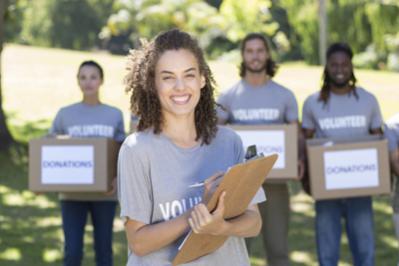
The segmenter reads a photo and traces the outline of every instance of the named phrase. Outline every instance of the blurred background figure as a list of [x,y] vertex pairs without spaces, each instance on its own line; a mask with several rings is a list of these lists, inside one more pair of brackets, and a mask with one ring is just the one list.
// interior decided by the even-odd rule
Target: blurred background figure
[[[83,248],[85,227],[87,222],[88,215],[90,215],[94,230],[93,232],[94,240],[95,260],[97,266],[109,266],[113,265],[112,243],[113,229],[113,224],[116,206],[116,180],[114,180],[112,190],[106,193],[60,193],[60,198],[62,217],[62,221],[64,236],[64,266],[77,266],[81,265],[83,257]],[[124,126],[122,112],[118,109],[105,104],[100,101],[99,90],[104,80],[103,70],[99,64],[93,61],[83,61],[79,67],[77,76],[78,84],[82,92],[83,101],[61,108],[54,119],[50,133],[54,135],[67,135],[71,137],[86,138],[104,137],[113,139],[122,144],[125,137]]]
[[[298,106],[294,94],[288,89],[272,80],[277,69],[277,64],[273,61],[270,49],[265,37],[258,33],[250,33],[242,40],[241,49],[242,62],[240,66],[240,75],[242,79],[234,86],[221,94],[217,101],[221,106],[218,110],[219,123],[223,124],[242,125],[280,124],[289,123],[298,124]],[[287,183],[283,181],[273,181],[273,183],[266,181],[263,187],[267,196],[267,201],[259,205],[263,222],[262,229],[262,233],[266,256],[269,265],[289,265],[288,233],[289,225],[290,201]],[[249,240],[247,243],[249,250],[251,245]]]
[[[303,105],[302,125],[305,138],[328,138],[334,140],[355,140],[360,137],[372,134],[381,135],[383,122],[378,103],[374,95],[362,88],[357,86],[352,63],[353,54],[351,48],[345,43],[334,43],[328,48],[326,56],[326,64],[323,76],[323,84],[321,90],[308,97]],[[365,197],[359,197],[325,200],[316,200],[315,204],[316,214],[316,236],[318,260],[321,266],[329,266],[338,265],[340,255],[341,231],[341,219],[345,218],[345,225],[354,266],[367,265],[372,266],[375,262],[375,249],[372,199],[369,195]]]

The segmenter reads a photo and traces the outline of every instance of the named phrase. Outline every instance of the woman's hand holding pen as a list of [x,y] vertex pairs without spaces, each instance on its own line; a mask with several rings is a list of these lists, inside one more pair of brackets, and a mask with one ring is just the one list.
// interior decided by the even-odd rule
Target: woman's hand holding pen
[[202,202],[194,207],[191,211],[188,221],[191,228],[195,233],[200,233],[217,235],[221,234],[224,230],[226,222],[223,218],[224,210],[224,199],[225,191],[220,195],[216,209],[211,213],[207,209],[206,205],[215,191],[219,184],[224,172],[217,172],[203,182],[204,190],[202,197]]
[[228,224],[223,217],[225,208],[224,203],[225,196],[226,192],[222,192],[219,198],[217,206],[215,210],[211,214],[208,210],[205,204],[201,203],[197,205],[193,208],[188,221],[191,228],[194,232],[198,234],[223,235]]
[[225,172],[218,172],[208,178],[203,182],[204,190],[202,197],[202,203],[207,204],[211,197],[215,191],[219,184],[221,179],[219,178],[223,177],[224,173]]

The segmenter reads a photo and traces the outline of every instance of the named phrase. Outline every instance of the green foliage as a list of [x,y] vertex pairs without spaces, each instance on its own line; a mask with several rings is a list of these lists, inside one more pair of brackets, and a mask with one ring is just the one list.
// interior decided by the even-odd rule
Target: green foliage
[[279,27],[277,34],[273,38],[273,44],[274,44],[279,56],[280,61],[291,60],[297,60],[302,58],[302,56],[299,45],[295,45],[299,43],[299,38],[298,34],[294,30],[294,25],[291,25],[288,19],[288,14],[287,10],[276,4],[274,0],[270,9],[273,20],[278,23]]
[[9,0],[9,5],[6,11],[5,18],[6,25],[7,25],[4,30],[4,38],[6,42],[11,41],[17,41],[22,29],[22,25],[21,22],[23,17],[24,7],[27,3],[26,0],[24,1],[13,0]]
[[222,19],[218,13],[217,9],[200,0],[165,0],[159,1],[145,0],[137,3],[131,3],[124,1],[117,1],[114,5],[114,13],[109,18],[107,24],[103,29],[101,37],[106,39],[111,37],[125,34],[129,34],[132,41],[137,43],[138,38],[145,38],[150,39],[160,32],[173,28],[178,28],[195,34],[203,47],[208,46],[214,37],[222,34]]
[[378,63],[380,59],[380,57],[376,50],[374,45],[370,45],[370,46],[366,48],[366,50],[362,52],[355,55],[353,59],[353,63],[355,67],[361,68],[365,68],[374,69],[378,67]]
[[383,5],[375,3],[371,3],[367,5],[365,10],[371,25],[372,40],[378,50],[387,50],[387,45],[385,41],[384,36],[388,34],[396,34],[399,28],[399,22],[398,18],[399,14],[399,3],[395,5]]
[[365,13],[365,6],[362,0],[335,0],[333,1],[329,1],[328,10],[328,27],[329,41],[330,43],[334,42],[343,41],[348,42],[355,53],[363,51],[369,44],[371,35],[369,22]]
[[[131,3],[124,1],[117,1],[114,6],[114,12],[108,20],[107,26],[103,28],[101,36],[106,39],[110,39],[114,36],[129,34],[132,41],[136,43],[138,39],[143,37],[149,39],[153,37],[160,32],[173,28],[179,28],[195,35],[198,39],[201,45],[208,53],[212,58],[216,57],[233,48],[237,48],[239,42],[248,32],[255,31],[262,32],[269,36],[276,34],[279,24],[273,21],[270,12],[271,1],[267,0],[252,0],[244,6],[239,0],[224,0],[220,6],[220,10],[201,0],[164,0],[160,1],[144,0],[137,3]],[[285,39],[280,36],[280,41]]]
[[7,40],[34,45],[47,46],[52,46],[75,49],[89,49],[95,46],[98,41],[98,34],[105,23],[112,10],[112,6],[113,0],[73,0],[67,1],[39,0],[35,1],[23,0],[13,0],[9,9],[6,31],[6,36]]
[[21,22],[22,26],[22,29],[20,37],[20,42],[28,44],[43,46],[51,46],[50,35],[50,31],[52,24],[49,14],[52,8],[55,1],[41,0],[39,1],[26,1],[23,7],[24,9],[24,14]]
[[240,0],[224,0],[220,8],[220,12],[224,19],[228,39],[233,42],[237,42],[241,40],[250,32],[258,32],[263,33],[268,36],[273,36],[276,32],[278,28],[278,24],[272,20],[272,17],[270,11],[271,1],[263,0],[248,0],[244,6]]
[[[359,54],[355,60],[358,67],[386,68],[388,57],[394,62],[398,56],[399,47],[394,40],[399,26],[399,2],[395,1],[379,1],[379,2],[363,0],[332,0],[327,1],[328,25],[328,43],[343,41],[350,44],[355,54]],[[295,32],[294,36],[298,36],[299,43],[293,43],[291,38],[291,45],[294,47],[299,46],[303,56],[306,61],[313,64],[319,62],[318,53],[318,1],[314,0],[294,1],[296,0],[282,0],[273,2],[278,6],[287,10],[288,18],[290,25],[292,25]]]
[[212,6],[216,8],[219,8],[223,1],[224,0],[206,0],[207,3]]
[[72,1],[55,1],[51,9],[50,18],[52,25],[50,32],[50,38],[52,46],[74,49],[88,49],[94,46],[98,38],[98,34],[105,21],[104,17],[108,17],[109,13],[103,11],[110,10],[112,1],[74,0]]
[[301,51],[303,58],[309,63],[315,64],[319,62],[318,53],[319,46],[318,41],[319,28],[318,25],[317,6],[315,0],[306,0],[302,1],[288,0],[281,0],[278,5],[287,10],[289,24],[291,25],[295,33],[291,33],[291,40],[298,41],[298,43],[290,43],[294,47],[300,47],[296,49]]
[[389,52],[387,59],[387,68],[391,70],[398,71],[399,71],[399,32],[395,34],[387,35],[385,38],[386,45]]
[[[237,54],[231,51],[238,48],[240,40],[249,32],[260,32],[268,36],[279,60],[291,60],[304,59],[307,63],[315,64],[319,62],[319,43],[318,0],[247,0],[244,5],[242,0],[142,0],[138,1],[116,0],[10,0],[10,5],[7,12],[7,26],[5,30],[6,40],[34,45],[62,47],[76,49],[89,49],[95,46],[102,46],[113,52],[125,54],[129,48],[137,46],[140,38],[150,39],[160,32],[173,28],[179,28],[195,35],[210,58],[217,58],[226,53]],[[356,55],[355,66],[399,70],[399,38],[397,32],[399,28],[399,2],[395,0],[374,1],[368,0],[327,0],[328,28],[328,43],[339,41],[348,42]]]

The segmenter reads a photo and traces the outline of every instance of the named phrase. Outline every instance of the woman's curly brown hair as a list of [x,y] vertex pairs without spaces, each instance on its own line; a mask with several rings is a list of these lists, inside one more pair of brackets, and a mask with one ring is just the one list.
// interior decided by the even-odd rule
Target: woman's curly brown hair
[[204,144],[209,144],[216,134],[217,130],[217,120],[214,95],[214,88],[215,82],[210,69],[205,60],[203,53],[196,40],[187,33],[177,29],[173,29],[159,34],[149,43],[143,42],[141,49],[131,50],[128,59],[128,73],[125,78],[126,87],[126,91],[131,93],[131,112],[139,118],[137,130],[142,131],[152,129],[155,134],[159,134],[162,130],[163,124],[164,123],[160,103],[155,85],[155,68],[158,61],[164,52],[171,50],[185,49],[191,52],[197,60],[199,68],[200,74],[204,76],[206,82],[205,87],[201,89],[201,93],[199,101],[195,109],[195,114],[196,140],[200,140]]

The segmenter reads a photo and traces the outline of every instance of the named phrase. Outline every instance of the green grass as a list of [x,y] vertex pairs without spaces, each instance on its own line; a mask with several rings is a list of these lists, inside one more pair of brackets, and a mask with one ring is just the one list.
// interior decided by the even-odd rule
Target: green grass
[[[101,89],[102,99],[107,103],[117,106],[124,112],[126,124],[129,116],[129,98],[124,91],[123,80],[126,70],[126,58],[122,56],[113,56],[106,53],[92,53],[15,45],[6,45],[3,51],[2,60],[3,88],[4,106],[7,112],[12,114],[12,123],[23,123],[27,121],[52,120],[60,107],[81,100],[81,95],[75,78],[78,65],[84,60],[93,59],[97,61],[104,67],[105,81]],[[384,118],[388,118],[398,111],[397,103],[399,99],[399,75],[395,73],[378,71],[356,70],[356,74],[359,84],[376,95],[379,101]],[[320,88],[322,68],[317,66],[307,66],[301,63],[282,64],[274,79],[289,88],[295,93],[300,107],[306,97]],[[234,84],[239,78],[236,64],[218,61],[209,63],[211,67],[220,90],[224,90]]]
[[[14,145],[8,153],[0,153],[0,265],[61,265],[63,241],[59,204],[56,194],[45,194],[37,195],[27,190],[27,142],[31,139],[45,134],[57,110],[61,107],[79,100],[80,96],[75,77],[77,67],[82,60],[93,58],[103,65],[106,74],[102,94],[104,101],[123,109],[127,125],[129,98],[124,92],[122,80],[125,72],[125,58],[101,53],[91,53],[12,45],[6,45],[2,60],[4,105],[8,115],[13,135],[20,141],[20,145]],[[293,182],[290,184],[291,196],[291,220],[289,237],[292,265],[317,265],[314,232],[314,217],[313,200],[301,192],[299,183]],[[393,231],[392,214],[389,196],[382,196],[374,199],[376,248],[376,265],[396,265],[399,247]],[[374,93],[379,100],[384,117],[387,118],[398,111],[399,90],[395,87],[399,84],[399,75],[392,73],[360,70],[356,72],[360,84]],[[275,79],[295,91],[300,106],[307,96],[318,89],[322,69],[318,67],[311,67],[296,63],[282,65]],[[211,66],[220,88],[224,89],[235,83],[238,79],[235,65],[224,62],[212,62]],[[115,265],[124,265],[127,253],[123,225],[117,217],[114,228],[114,239]],[[83,265],[94,265],[94,253],[92,247],[92,228],[89,224],[85,239],[85,258]],[[263,250],[261,241],[258,237],[252,245],[251,260],[253,265],[265,265]],[[351,259],[346,238],[342,238],[340,265],[351,265]]]

